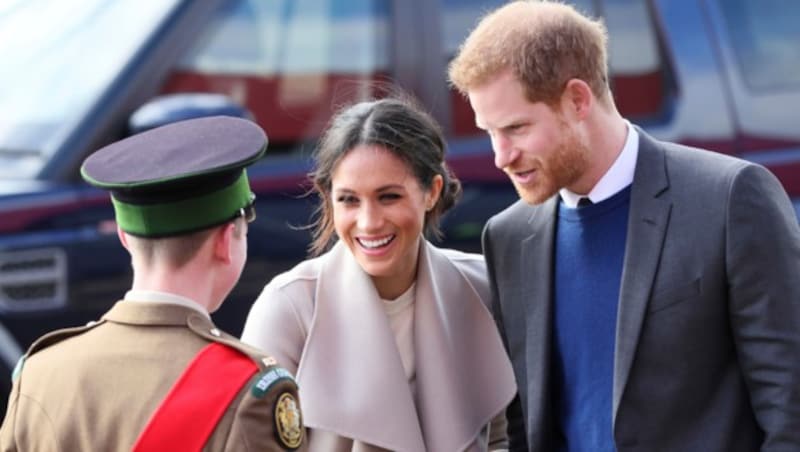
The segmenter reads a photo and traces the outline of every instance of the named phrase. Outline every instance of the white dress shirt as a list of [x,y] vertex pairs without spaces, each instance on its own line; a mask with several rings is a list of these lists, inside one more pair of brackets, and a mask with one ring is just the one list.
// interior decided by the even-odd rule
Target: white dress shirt
[[633,180],[638,154],[639,136],[635,128],[626,119],[627,131],[627,137],[620,153],[612,165],[587,195],[579,195],[563,187],[559,192],[564,204],[570,208],[576,208],[581,198],[587,197],[593,203],[598,203],[613,196],[631,184]]

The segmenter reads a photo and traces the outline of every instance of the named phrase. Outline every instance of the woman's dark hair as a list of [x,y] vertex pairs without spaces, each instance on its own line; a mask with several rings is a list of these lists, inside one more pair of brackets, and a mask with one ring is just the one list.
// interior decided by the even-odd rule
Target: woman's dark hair
[[335,240],[331,194],[332,174],[340,160],[352,149],[361,145],[373,145],[383,147],[404,161],[423,189],[430,189],[434,176],[441,175],[444,182],[440,196],[435,206],[426,213],[424,234],[440,237],[439,221],[442,214],[452,207],[461,195],[461,186],[444,161],[444,139],[440,128],[436,121],[410,98],[391,97],[378,100],[362,102],[347,106],[334,115],[314,154],[315,168],[309,176],[313,183],[313,191],[319,195],[319,203],[315,212],[315,220],[310,226],[313,230],[313,241],[310,246],[311,255],[318,255],[328,249]]

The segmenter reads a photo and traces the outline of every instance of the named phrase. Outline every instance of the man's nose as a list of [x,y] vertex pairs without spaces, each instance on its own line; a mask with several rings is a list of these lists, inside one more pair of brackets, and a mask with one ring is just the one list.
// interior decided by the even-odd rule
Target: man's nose
[[513,161],[516,156],[511,140],[501,134],[495,134],[492,138],[492,145],[494,153],[494,163],[497,168],[502,169],[509,165]]

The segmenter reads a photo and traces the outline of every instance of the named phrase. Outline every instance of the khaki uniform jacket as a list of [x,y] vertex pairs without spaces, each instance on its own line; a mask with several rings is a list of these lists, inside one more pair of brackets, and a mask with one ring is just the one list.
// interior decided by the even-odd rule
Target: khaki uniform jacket
[[295,372],[300,386],[304,421],[308,429],[309,449],[315,452],[377,451],[432,452],[487,451],[490,437],[498,433],[504,443],[505,427],[487,432],[489,422],[508,405],[516,391],[511,365],[487,306],[489,293],[483,258],[479,255],[440,249],[422,240],[419,256],[414,307],[414,332],[416,372],[416,398],[411,391],[384,308],[372,282],[341,242],[323,256],[302,263],[271,281],[253,306],[244,329],[243,340],[269,350],[291,372]]
[[55,332],[43,337],[32,346],[14,382],[7,413],[0,432],[0,451],[104,451],[130,451],[145,426],[173,385],[195,356],[211,342],[220,342],[243,352],[257,363],[259,370],[244,386],[226,410],[203,450],[208,451],[269,451],[286,450],[281,444],[273,420],[277,398],[286,393],[297,399],[296,385],[292,379],[279,380],[264,394],[251,390],[274,362],[256,350],[217,330],[207,317],[191,309],[177,305],[120,301],[95,325]]

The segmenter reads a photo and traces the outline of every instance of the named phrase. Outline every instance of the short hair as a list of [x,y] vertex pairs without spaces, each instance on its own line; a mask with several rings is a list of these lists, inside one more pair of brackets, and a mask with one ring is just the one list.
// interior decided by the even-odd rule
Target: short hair
[[440,127],[432,117],[418,106],[409,95],[402,98],[394,97],[362,102],[345,107],[333,116],[314,153],[315,168],[309,175],[313,183],[312,191],[319,196],[314,222],[310,226],[313,230],[313,240],[308,249],[312,255],[319,255],[335,242],[335,234],[331,196],[333,171],[344,156],[351,150],[360,145],[373,145],[382,147],[401,159],[408,167],[422,188],[429,189],[435,176],[441,174],[444,184],[436,205],[425,215],[425,234],[440,236],[439,222],[441,215],[455,204],[461,193],[461,184],[445,164],[445,141]]
[[487,82],[503,71],[510,70],[523,86],[527,99],[531,102],[541,102],[553,106],[558,102],[568,81],[577,78],[587,83],[596,97],[604,101],[610,101],[608,78],[607,49],[607,30],[601,21],[588,18],[566,4],[550,1],[521,0],[509,3],[485,15],[462,45],[449,66],[449,78],[452,85],[465,96],[470,90]]
[[[226,226],[229,222],[221,225],[186,234],[158,238],[142,237],[131,235],[127,235],[127,241],[142,262],[146,265],[151,265],[157,260],[163,262],[173,269],[180,269],[192,260],[203,246],[219,228]],[[235,237],[240,237],[243,232],[244,219],[240,217],[233,220]]]

